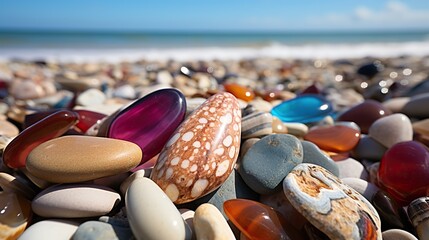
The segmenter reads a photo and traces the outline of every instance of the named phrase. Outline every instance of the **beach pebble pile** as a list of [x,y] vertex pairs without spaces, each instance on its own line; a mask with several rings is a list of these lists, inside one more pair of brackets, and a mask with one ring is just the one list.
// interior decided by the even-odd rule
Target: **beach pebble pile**
[[147,61],[114,63],[58,63],[46,61],[33,62],[14,60],[0,63],[0,239],[73,239],[77,240],[136,239],[220,240],[225,239],[429,239],[429,187],[429,58],[402,57],[385,59],[301,60],[260,59],[193,61]]

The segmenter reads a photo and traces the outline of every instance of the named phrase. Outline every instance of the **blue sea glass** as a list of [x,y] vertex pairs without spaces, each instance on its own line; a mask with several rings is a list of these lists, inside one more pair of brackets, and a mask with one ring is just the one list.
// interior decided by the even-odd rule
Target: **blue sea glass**
[[273,108],[271,112],[273,116],[277,117],[284,122],[294,122],[307,123],[314,122],[318,121],[322,119],[333,112],[333,108],[331,103],[321,96],[313,94],[306,94],[297,97],[293,99],[285,101]]

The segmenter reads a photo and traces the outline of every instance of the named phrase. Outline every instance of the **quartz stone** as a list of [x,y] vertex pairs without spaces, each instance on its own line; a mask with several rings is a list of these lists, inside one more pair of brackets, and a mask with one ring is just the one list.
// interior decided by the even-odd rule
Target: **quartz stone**
[[284,102],[274,107],[271,112],[273,116],[277,117],[284,122],[296,122],[305,123],[316,122],[322,119],[326,116],[332,113],[333,109],[332,104],[324,98],[322,96],[310,94],[306,94]]
[[6,146],[3,155],[3,161],[8,167],[17,168],[25,167],[28,154],[35,148],[42,143],[49,140],[60,136],[69,130],[73,126],[75,125],[78,120],[78,116],[76,113],[66,110],[62,110],[52,114],[32,125],[23,131]]
[[310,130],[304,137],[305,140],[315,143],[319,147],[323,150],[337,152],[344,152],[352,150],[358,143],[360,138],[360,131],[343,125],[336,125],[332,126],[322,127],[317,127]]
[[105,117],[106,117],[106,115],[101,113],[96,112],[87,110],[74,110],[79,116],[79,120],[76,126],[79,129],[84,133],[92,126]]
[[255,93],[250,89],[246,87],[239,84],[233,83],[228,83],[223,85],[225,90],[226,91],[234,95],[236,98],[241,99],[248,102],[253,100],[255,97]]
[[359,104],[354,106],[348,110],[339,115],[337,118],[338,121],[349,121],[354,122],[361,128],[361,132],[365,134],[368,133],[369,128],[372,124],[374,122],[378,119],[391,114],[390,110],[389,110],[380,103],[374,100],[366,100]]
[[108,128],[107,137],[112,138],[126,140],[135,143],[140,146],[144,154],[141,163],[146,162],[160,152],[163,147],[172,134],[183,120],[185,116],[186,108],[186,101],[184,95],[179,91],[175,89],[161,89],[150,94],[138,100],[115,115]]
[[271,239],[275,240],[280,239],[290,239],[290,238],[284,228],[286,221],[284,220],[282,215],[270,207],[255,201],[243,199],[233,199],[225,201],[224,205],[224,210],[228,217],[239,230],[249,239],[259,239],[267,240]]
[[178,204],[189,202],[206,195],[213,191],[225,182],[235,165],[239,153],[241,136],[241,113],[237,99],[231,93],[223,92],[212,96],[189,116],[177,129],[170,138],[161,152],[158,160],[151,174],[151,179],[161,187],[174,203]]
[[414,141],[408,141],[406,142],[397,143],[387,150],[380,163],[380,167],[378,173],[378,180],[380,187],[389,193],[399,204],[403,206],[407,205],[416,198],[426,196],[429,191],[429,152],[425,146],[418,142]]
[[22,233],[25,229],[30,219],[31,215],[31,203],[27,200],[20,196],[10,192],[0,192],[0,239],[17,239]]

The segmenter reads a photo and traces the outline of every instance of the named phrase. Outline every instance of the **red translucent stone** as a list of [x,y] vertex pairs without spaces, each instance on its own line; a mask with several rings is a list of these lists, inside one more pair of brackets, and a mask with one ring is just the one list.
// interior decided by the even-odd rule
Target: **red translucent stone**
[[283,226],[287,223],[280,214],[270,207],[255,201],[243,199],[232,199],[224,202],[223,208],[227,216],[240,231],[249,239],[255,240],[258,239],[265,240],[290,239]]
[[234,95],[235,97],[248,102],[254,99],[255,97],[255,93],[250,89],[244,86],[234,83],[228,83],[223,85],[225,90],[226,91]]
[[408,141],[395,144],[385,152],[381,161],[378,173],[378,182],[381,188],[385,190],[393,199],[403,206],[407,205],[415,199],[426,196],[429,192],[429,152],[427,148],[419,142],[413,141]]
[[107,116],[106,115],[101,113],[91,111],[87,110],[74,110],[79,116],[79,121],[76,125],[76,127],[82,131],[84,133],[92,126],[100,120]]
[[305,140],[310,141],[317,145],[321,149],[326,151],[339,152],[346,152],[352,150],[356,146],[359,141],[360,137],[360,131],[356,129],[342,125],[334,125],[336,126],[319,127],[311,129],[304,137]]
[[23,129],[27,128],[32,125],[36,123],[46,117],[56,112],[61,111],[57,109],[53,109],[53,110],[42,111],[29,114],[25,115],[23,126]]
[[26,159],[29,153],[37,146],[44,142],[62,135],[78,122],[78,115],[71,111],[65,110],[61,110],[50,115],[25,129],[15,138],[8,144],[3,153],[3,161],[8,167],[17,168],[25,167]]
[[391,111],[386,108],[380,103],[374,100],[365,100],[365,101],[351,108],[338,116],[337,121],[349,121],[354,122],[361,128],[361,132],[365,134],[368,133],[369,128],[372,124],[374,122],[380,118],[391,114]]
[[184,119],[186,111],[186,101],[184,95],[179,91],[175,89],[163,89],[154,92],[138,100],[115,115],[108,128],[107,137],[129,141],[139,145],[143,153],[142,163],[147,161],[159,153],[172,134]]
[[300,95],[305,94],[320,94],[321,92],[320,86],[318,84],[314,83],[313,84],[304,89],[300,94]]

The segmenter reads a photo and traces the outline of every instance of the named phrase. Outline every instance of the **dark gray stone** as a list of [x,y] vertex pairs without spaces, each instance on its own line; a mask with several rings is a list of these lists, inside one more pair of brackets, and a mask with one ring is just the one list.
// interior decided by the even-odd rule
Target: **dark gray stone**
[[303,149],[303,163],[309,163],[313,164],[318,165],[325,168],[326,169],[336,176],[339,177],[339,168],[331,158],[323,153],[322,152],[318,146],[311,142],[307,141],[301,141],[301,142]]
[[292,135],[286,134],[273,134],[263,138],[254,144],[243,157],[238,169],[239,172],[245,183],[256,192],[260,194],[271,194],[281,189],[281,183],[288,173],[296,166],[302,162],[303,158],[303,152],[302,145],[299,139]]
[[409,117],[412,118],[424,119],[429,117],[429,111],[427,110],[429,105],[429,93],[423,93],[425,94],[420,94],[413,97],[407,102],[401,111],[403,113]]
[[356,147],[351,151],[351,156],[356,159],[361,160],[365,159],[368,160],[375,162],[379,162],[387,149],[387,148],[367,135],[364,135],[360,140]]

